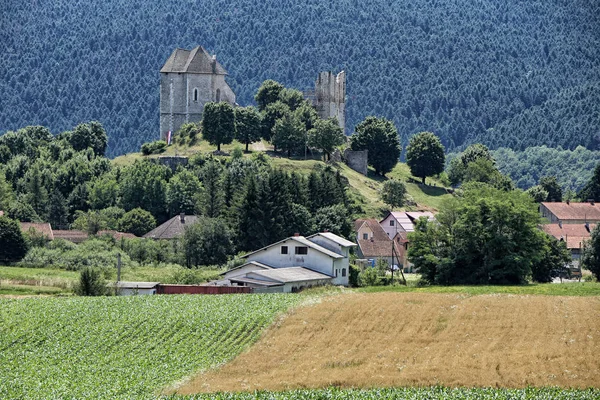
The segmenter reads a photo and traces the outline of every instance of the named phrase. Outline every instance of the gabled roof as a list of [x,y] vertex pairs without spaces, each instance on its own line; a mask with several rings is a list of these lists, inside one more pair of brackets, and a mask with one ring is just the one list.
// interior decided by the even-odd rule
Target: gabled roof
[[161,239],[172,239],[177,237],[183,234],[185,230],[185,227],[193,224],[197,222],[198,217],[193,215],[184,215],[184,222],[181,222],[181,218],[179,214],[144,235],[143,236],[144,238]]
[[257,269],[273,269],[273,267],[266,265],[266,264],[255,261],[250,261],[239,266],[228,270],[220,274],[220,275],[224,275],[229,273],[230,272],[243,268],[247,266],[252,265],[257,267]]
[[547,208],[557,219],[564,220],[586,220],[590,222],[600,222],[600,204],[584,203],[576,203],[572,202],[568,203],[558,202],[542,202],[541,204]]
[[310,239],[313,238],[317,236],[320,236],[330,240],[331,241],[338,244],[343,247],[351,247],[356,246],[356,244],[330,232],[324,232],[320,233],[317,233],[310,236],[306,239]]
[[434,220],[434,214],[430,212],[390,212],[381,222],[385,220],[391,215],[403,229],[407,232],[414,232],[414,222],[421,217],[426,217],[430,220]]
[[358,244],[363,257],[371,258],[372,257],[392,257],[392,240],[388,239],[387,241],[365,240],[358,240]]
[[73,242],[74,243],[80,243],[88,239],[88,235],[87,232],[75,230],[53,230],[54,239],[61,239]]
[[119,240],[122,238],[132,239],[137,237],[136,235],[129,233],[120,232],[112,230],[102,230],[97,232],[97,236],[108,235],[112,236],[114,239]]
[[216,61],[216,56],[211,56],[202,46],[198,46],[191,50],[177,48],[172,53],[160,71],[162,73],[189,73],[208,74],[227,75],[227,71]]
[[379,222],[375,219],[364,219],[355,221],[355,224],[357,233],[364,224],[373,232],[373,239],[377,241],[386,241],[390,240],[390,239],[385,231],[381,226]]
[[315,243],[314,243],[302,236],[292,236],[275,243],[269,245],[262,248],[249,253],[243,256],[245,258],[256,253],[266,250],[270,248],[284,243],[290,241],[294,241],[315,250],[327,255],[330,257],[338,259],[340,258],[344,258],[344,256],[331,251]]
[[32,229],[36,232],[45,236],[50,240],[54,239],[53,231],[51,227],[50,223],[40,223],[24,222],[20,222],[21,231],[24,233],[28,233],[29,230]]
[[331,279],[333,277],[302,267],[291,267],[287,268],[279,268],[267,270],[254,271],[247,273],[247,278],[254,279],[258,278],[258,279],[262,278],[268,280],[281,283],[302,282],[302,281],[319,280]]
[[565,241],[568,249],[580,249],[583,247],[583,243],[591,238],[591,232],[596,228],[596,224],[545,224],[541,226],[543,231],[559,240]]
[[136,282],[124,281],[121,281],[117,282],[109,283],[109,286],[114,287],[125,289],[151,289],[159,285],[161,283],[159,282]]

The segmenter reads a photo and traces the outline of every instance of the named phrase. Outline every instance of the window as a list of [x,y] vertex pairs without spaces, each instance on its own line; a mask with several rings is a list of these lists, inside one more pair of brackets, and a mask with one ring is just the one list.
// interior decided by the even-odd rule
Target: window
[[288,246],[281,246],[281,254],[288,254]]
[[368,240],[368,233],[363,233],[363,240]]
[[198,101],[198,90],[199,89],[195,88],[193,94],[193,101],[196,102]]
[[346,277],[346,270],[344,267],[342,270],[342,277]]
[[221,100],[220,101],[221,96],[220,89],[217,89],[216,92],[216,102],[220,102]]
[[390,226],[394,226],[394,222],[396,222],[394,220],[390,220]]
[[296,246],[295,249],[295,254],[298,255],[306,255],[308,251],[308,247],[304,246]]
[[337,279],[338,275],[338,269],[335,269],[335,276]]

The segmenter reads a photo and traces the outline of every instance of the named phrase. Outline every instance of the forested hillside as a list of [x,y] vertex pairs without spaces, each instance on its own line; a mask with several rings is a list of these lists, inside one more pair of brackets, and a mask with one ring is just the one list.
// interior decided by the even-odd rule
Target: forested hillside
[[6,0],[0,16],[0,133],[33,124],[49,126],[55,134],[88,120],[100,120],[109,134],[108,156],[139,149],[140,144],[158,137],[159,69],[174,48],[202,45],[215,54],[230,74],[228,80],[242,105],[249,104],[261,81],[270,78],[299,89],[311,88],[319,70],[347,70],[347,124],[349,130],[371,113],[394,120],[405,143],[408,136],[423,130],[435,131],[449,150],[477,141],[496,147],[524,148],[537,145],[598,148],[600,60],[600,3],[581,0],[517,1],[472,0],[395,2],[380,0],[229,1],[113,0],[98,2],[55,0],[28,1]]

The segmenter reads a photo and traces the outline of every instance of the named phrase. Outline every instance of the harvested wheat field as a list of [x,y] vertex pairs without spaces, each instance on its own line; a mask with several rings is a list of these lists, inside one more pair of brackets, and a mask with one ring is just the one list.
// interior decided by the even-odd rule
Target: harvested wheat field
[[178,394],[220,391],[280,390],[298,388],[317,388],[331,386],[354,387],[425,386],[433,385],[519,388],[529,386],[600,387],[600,297],[574,297],[495,295],[476,296],[408,293],[385,293],[363,294],[352,293],[325,298],[318,304],[297,309],[267,331],[257,344],[220,369],[203,373],[177,389]]

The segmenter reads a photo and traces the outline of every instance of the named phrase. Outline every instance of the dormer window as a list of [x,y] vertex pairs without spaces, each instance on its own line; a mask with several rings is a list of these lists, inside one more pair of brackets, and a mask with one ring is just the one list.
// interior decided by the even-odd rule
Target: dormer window
[[363,240],[368,240],[368,233],[363,233]]
[[194,102],[198,102],[198,90],[196,87],[193,92],[193,100]]

